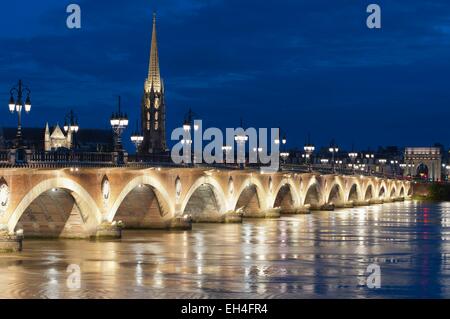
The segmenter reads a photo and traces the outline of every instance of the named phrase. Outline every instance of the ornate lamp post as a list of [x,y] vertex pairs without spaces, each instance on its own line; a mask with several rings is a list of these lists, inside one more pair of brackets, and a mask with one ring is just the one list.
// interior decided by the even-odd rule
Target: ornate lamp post
[[[240,168],[245,168],[245,145],[249,138],[245,133],[243,133],[234,136],[234,139],[237,145],[238,145],[236,154],[237,158],[237,164],[238,162]],[[240,150],[243,150],[244,152],[244,163],[240,162],[241,158],[239,157],[243,154],[240,154]],[[240,128],[244,129],[243,126],[243,120],[241,117],[240,122]]]
[[136,129],[132,134],[130,138],[132,143],[135,145],[136,149],[136,158],[139,151],[139,148],[142,143],[144,139],[144,138],[143,134],[139,131],[138,121],[136,121]]
[[391,160],[390,162],[394,177],[398,176],[397,175],[397,167],[399,163],[399,161],[397,160]]
[[76,148],[77,144],[75,140],[75,135],[78,131],[79,129],[77,116],[74,114],[73,110],[69,110],[71,111],[66,115],[65,119],[65,123],[63,128],[66,133],[72,134],[72,138],[71,142],[73,147]]
[[259,162],[260,155],[259,155],[263,150],[263,148],[261,147],[256,147],[258,148],[253,148],[253,152],[256,153],[257,161]]
[[335,155],[338,151],[339,153],[339,149],[336,145],[334,140],[333,140],[329,148],[329,151],[332,155],[332,169],[333,173],[336,173],[335,166]]
[[[9,109],[11,113],[17,112],[18,116],[18,121],[16,137],[14,148],[21,151],[24,149],[22,133],[22,121],[21,123],[22,109],[24,108],[26,113],[29,113],[31,109],[31,101],[30,96],[31,92],[29,88],[23,85],[22,81],[19,79],[18,85],[14,87],[10,90],[10,94]],[[25,159],[22,157],[23,151],[21,154],[17,154],[16,160],[21,161]],[[24,104],[23,102],[23,98],[25,92],[27,96]],[[16,98],[14,98],[14,94],[16,94]]]
[[353,151],[348,154],[348,155],[350,159],[352,164],[352,169],[354,175],[355,173],[355,161],[358,156],[358,153]]
[[[191,108],[190,107],[187,114],[186,112],[185,119],[183,125],[183,129],[186,133],[187,136],[190,136],[190,133],[192,130],[196,131],[199,129],[198,125],[194,124],[194,116],[198,116],[193,112]],[[182,144],[191,145],[192,145],[193,142],[191,137],[187,138],[184,138],[181,142]],[[191,160],[194,164],[195,162],[195,154],[191,152]]]
[[310,142],[310,136],[308,133],[308,140],[304,147],[305,155],[305,159],[306,163],[308,166],[308,171],[312,171],[311,162],[312,158],[311,160],[312,155],[315,150],[315,146]]
[[285,150],[285,146],[287,143],[287,141],[286,134],[283,134],[283,136],[281,140],[277,139],[275,139],[274,143],[276,144],[280,144],[280,142],[281,142],[280,155],[281,158],[284,165],[286,163],[286,159],[288,158],[290,154]]
[[228,154],[231,150],[232,152],[232,146],[226,145],[224,146],[222,146],[222,150],[225,158],[224,161],[224,163],[227,163]]
[[[235,141],[238,145],[238,150],[245,146],[245,144],[248,140],[248,136],[247,136],[244,134],[239,134],[234,137]],[[242,166],[243,169],[245,166],[245,160],[244,163],[240,163]],[[238,158],[239,160],[239,156],[238,154]],[[245,157],[245,152],[244,155]],[[242,125],[241,126],[242,128]]]
[[368,173],[370,176],[371,172],[371,167],[370,165],[372,160],[372,165],[374,160],[375,155],[369,151],[369,153],[365,154],[366,162],[368,169]]
[[121,136],[128,125],[128,119],[127,115],[121,112],[121,99],[119,95],[118,100],[118,112],[112,114],[110,121],[111,126],[114,134],[114,151],[120,156],[117,160],[118,164],[123,164],[123,149]]
[[384,168],[387,162],[387,160],[385,159],[379,159],[378,161],[381,166],[382,174],[385,175],[385,170]]

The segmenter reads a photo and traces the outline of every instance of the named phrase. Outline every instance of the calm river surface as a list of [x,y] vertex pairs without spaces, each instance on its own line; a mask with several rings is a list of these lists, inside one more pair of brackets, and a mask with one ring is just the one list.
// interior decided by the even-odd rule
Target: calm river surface
[[[275,220],[245,220],[242,225],[194,224],[193,230],[185,232],[141,231],[125,231],[123,240],[114,242],[101,242],[69,240],[25,241],[23,253],[0,255],[0,297],[5,298],[260,298],[388,298],[396,297],[450,298],[450,203],[426,203],[404,202],[326,212],[316,212],[310,215],[285,217]],[[367,265],[377,263],[381,268],[381,289],[370,289],[366,287]],[[81,288],[73,291],[67,287],[68,264],[78,264],[81,270]]]

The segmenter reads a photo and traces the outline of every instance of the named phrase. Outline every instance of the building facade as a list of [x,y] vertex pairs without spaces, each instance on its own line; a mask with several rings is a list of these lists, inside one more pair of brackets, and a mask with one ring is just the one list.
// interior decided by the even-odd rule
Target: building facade
[[72,132],[68,131],[65,135],[57,123],[56,125],[51,133],[47,122],[44,137],[44,150],[47,151],[56,150],[61,148],[72,149]]
[[404,175],[432,181],[437,181],[441,180],[441,173],[442,155],[441,148],[437,147],[408,147],[405,149],[404,162],[408,165],[408,169],[404,169]]
[[161,78],[160,72],[157,41],[156,22],[156,16],[154,13],[153,18],[152,40],[151,43],[149,67],[148,76],[144,84],[144,92],[141,105],[141,120],[144,139],[140,149],[140,154],[149,154],[162,153],[167,151],[166,139],[165,122],[166,110],[165,112],[164,84]]

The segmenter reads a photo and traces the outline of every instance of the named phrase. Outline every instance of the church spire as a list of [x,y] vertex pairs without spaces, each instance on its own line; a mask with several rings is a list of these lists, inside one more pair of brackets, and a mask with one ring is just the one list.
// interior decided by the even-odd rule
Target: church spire
[[153,86],[155,92],[161,92],[161,81],[159,64],[158,49],[157,43],[156,20],[156,13],[153,13],[153,22],[152,39],[150,53],[149,69],[147,83],[147,87],[148,89]]

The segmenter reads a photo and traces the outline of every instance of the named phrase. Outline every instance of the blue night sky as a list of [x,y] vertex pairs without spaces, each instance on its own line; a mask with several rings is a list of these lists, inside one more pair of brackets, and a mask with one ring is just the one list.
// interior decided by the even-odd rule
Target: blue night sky
[[[2,1],[0,13],[0,86],[0,125],[14,126],[17,119],[6,110],[10,89],[21,77],[32,89],[33,111],[24,118],[24,126],[44,126],[46,121],[63,124],[65,115],[71,107],[77,112],[81,127],[108,127],[109,116],[116,107],[116,96],[121,94],[124,107],[131,119],[130,133],[134,128],[139,111],[144,79],[147,75],[151,32],[152,11],[156,10],[158,15],[158,35],[161,72],[166,85],[167,121],[168,138],[173,128],[181,125],[184,115],[190,106],[204,121],[204,126],[237,127],[242,115],[245,126],[264,127],[282,127],[287,133],[290,146],[302,147],[309,131],[316,145],[328,145],[333,137],[343,148],[385,145],[415,146],[428,145],[439,142],[449,146],[450,93],[450,2],[443,0],[418,1],[298,0],[170,0],[96,1],[27,0],[23,1]],[[66,5],[77,2],[82,8],[82,29],[69,31],[66,26]],[[366,8],[369,3],[378,3],[382,9],[382,30],[371,30],[366,27]]]

